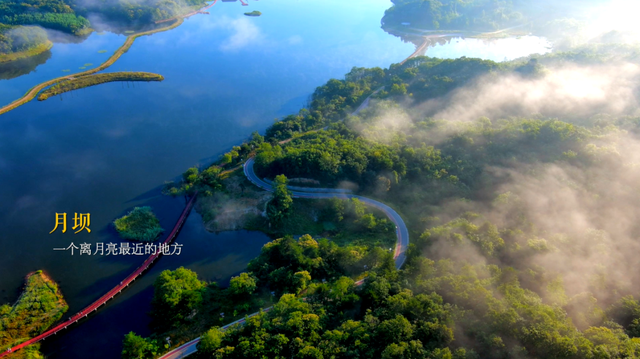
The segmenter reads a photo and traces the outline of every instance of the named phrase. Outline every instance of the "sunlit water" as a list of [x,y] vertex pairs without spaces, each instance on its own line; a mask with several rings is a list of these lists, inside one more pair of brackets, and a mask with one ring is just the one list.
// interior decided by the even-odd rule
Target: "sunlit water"
[[427,49],[425,55],[432,57],[452,59],[458,58],[464,56],[471,58],[479,58],[496,61],[507,61],[516,59],[534,54],[545,54],[551,52],[551,45],[546,39],[534,36],[524,36],[495,39],[457,38],[449,38]]
[[[73,92],[41,102],[35,100],[0,117],[0,247],[0,303],[16,301],[25,274],[42,268],[57,281],[70,306],[69,316],[94,301],[142,263],[143,257],[73,256],[68,252],[52,250],[75,243],[121,242],[109,223],[137,205],[151,205],[168,232],[184,207],[184,198],[172,199],[160,195],[160,186],[193,165],[206,165],[256,130],[262,131],[277,118],[302,108],[315,88],[331,78],[340,78],[354,66],[385,67],[401,61],[416,48],[380,30],[380,18],[391,3],[383,0],[263,0],[242,8],[239,3],[218,2],[206,15],[196,15],[174,30],[137,39],[132,48],[107,71],[129,70],[157,72],[166,78],[163,82],[127,84],[111,83]],[[161,270],[183,266],[193,269],[205,280],[226,283],[230,276],[240,273],[268,239],[263,233],[242,231],[214,234],[205,232],[198,214],[192,213],[176,242],[184,245],[181,256],[165,257],[132,286],[84,322],[44,342],[42,348],[48,358],[119,358],[122,336],[132,330],[146,336],[153,280]],[[25,76],[0,81],[0,103],[9,103],[37,83],[68,73],[79,72],[87,62],[97,66],[125,41],[124,35],[92,35],[81,44],[55,44],[50,60]],[[91,233],[52,233],[55,212],[91,213]],[[451,45],[447,56],[436,46],[427,54],[446,57],[471,54]],[[261,10],[262,17],[245,17],[244,11]],[[492,52],[482,55],[479,42],[473,53],[490,58]]]

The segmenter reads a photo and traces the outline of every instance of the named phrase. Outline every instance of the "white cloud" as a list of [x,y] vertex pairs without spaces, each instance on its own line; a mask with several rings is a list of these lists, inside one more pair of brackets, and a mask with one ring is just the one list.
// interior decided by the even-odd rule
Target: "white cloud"
[[256,45],[260,43],[264,40],[264,36],[258,26],[257,26],[247,18],[243,17],[243,18],[232,19],[228,17],[222,17],[217,19],[211,24],[211,28],[221,28],[230,32],[232,34],[228,38],[224,40],[220,46],[221,51],[236,51],[251,45]]
[[295,45],[302,44],[303,42],[303,38],[299,35],[296,35],[292,36],[288,39],[288,43],[291,45]]

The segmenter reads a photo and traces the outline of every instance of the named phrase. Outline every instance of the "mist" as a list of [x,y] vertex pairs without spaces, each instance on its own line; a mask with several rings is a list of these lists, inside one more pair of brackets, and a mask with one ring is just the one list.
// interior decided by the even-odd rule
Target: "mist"
[[606,113],[614,115],[636,115],[638,111],[638,84],[640,68],[637,64],[620,62],[593,66],[583,66],[569,65],[556,68],[548,68],[540,78],[529,79],[515,74],[497,77],[487,76],[478,80],[475,84],[463,88],[453,93],[450,98],[430,100],[416,107],[425,115],[436,118],[457,121],[471,121],[483,116],[494,118],[540,114],[547,117],[554,117],[577,120],[598,113]]

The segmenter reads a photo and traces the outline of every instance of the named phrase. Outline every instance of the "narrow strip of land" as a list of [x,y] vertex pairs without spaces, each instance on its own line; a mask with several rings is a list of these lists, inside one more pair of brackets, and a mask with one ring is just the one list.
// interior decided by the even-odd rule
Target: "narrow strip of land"
[[162,75],[145,72],[114,72],[112,73],[107,73],[87,75],[79,78],[71,78],[68,80],[61,81],[55,85],[45,90],[38,96],[38,100],[42,101],[54,96],[67,92],[97,85],[110,82],[125,81],[129,82],[144,81],[161,81],[165,79]]
[[183,19],[179,18],[176,22],[166,27],[155,29],[134,34],[128,36],[123,45],[115,51],[113,55],[106,61],[104,63],[93,69],[74,74],[59,77],[42,83],[31,88],[25,95],[9,104],[0,108],[0,115],[10,111],[34,99],[40,91],[49,86],[61,81],[93,74],[103,70],[111,66],[125,53],[129,50],[136,38],[173,29],[182,24]]

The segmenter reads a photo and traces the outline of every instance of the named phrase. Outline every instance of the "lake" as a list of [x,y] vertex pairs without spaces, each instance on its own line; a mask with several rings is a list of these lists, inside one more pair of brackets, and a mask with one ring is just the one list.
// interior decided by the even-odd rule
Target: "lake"
[[[159,193],[164,182],[176,179],[188,166],[205,166],[255,131],[264,131],[275,119],[303,108],[313,90],[331,78],[340,78],[353,67],[385,67],[404,60],[416,47],[382,31],[379,21],[391,3],[385,0],[278,0],[263,0],[244,7],[238,2],[219,2],[209,10],[210,15],[196,15],[174,30],[138,38],[130,50],[106,71],[126,70],[156,72],[166,77],[162,83],[109,83],[65,94],[43,102],[32,101],[0,117],[0,242],[0,304],[16,301],[26,273],[43,268],[58,283],[70,307],[68,315],[74,314],[109,290],[144,261],[144,257],[71,255],[70,251],[53,251],[72,245],[121,242],[110,223],[136,206],[151,205],[166,231],[170,231],[183,208],[185,199],[164,197]],[[227,283],[230,277],[241,272],[269,238],[260,232],[237,231],[214,234],[204,230],[200,216],[193,211],[176,241],[183,245],[181,256],[166,256],[132,286],[84,322],[43,342],[42,351],[50,358],[119,358],[123,336],[130,331],[147,336],[153,279],[163,270],[184,266],[197,272],[203,280]],[[28,74],[8,80],[0,80],[0,103],[7,104],[41,81],[98,65],[125,41],[123,34],[93,34],[81,43],[57,43],[51,51],[51,57]],[[490,44],[461,39],[467,48],[454,41],[427,50],[427,55],[440,57],[477,56],[500,60],[508,56]],[[71,228],[73,213],[91,213],[91,233],[51,232],[55,223],[55,213],[67,212]],[[245,17],[244,11],[261,10],[262,17]]]

